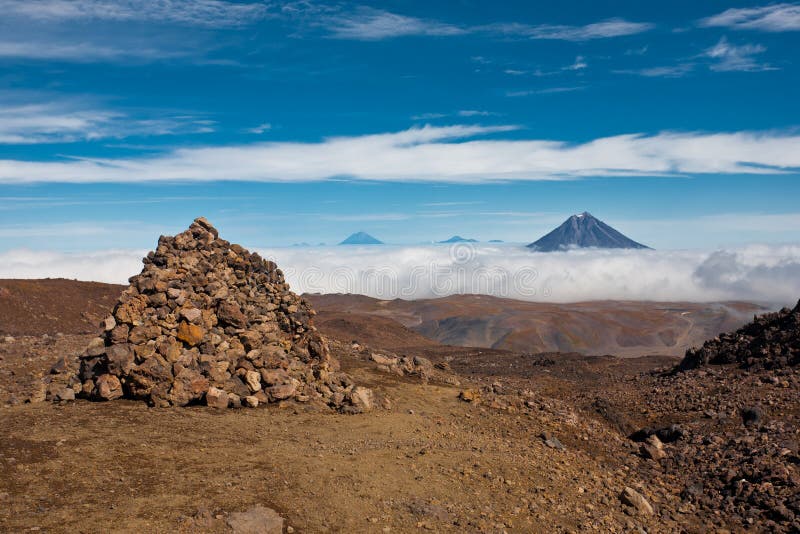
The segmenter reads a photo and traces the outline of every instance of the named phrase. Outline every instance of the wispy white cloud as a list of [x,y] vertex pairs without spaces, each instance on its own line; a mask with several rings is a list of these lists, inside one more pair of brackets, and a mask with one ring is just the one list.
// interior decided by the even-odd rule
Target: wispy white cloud
[[[77,63],[104,62],[112,63],[167,61],[181,59],[206,64],[229,65],[234,63],[224,58],[204,57],[221,45],[209,39],[209,32],[215,30],[238,29],[271,15],[268,4],[264,2],[231,2],[215,0],[0,0],[0,60],[53,61]],[[166,31],[154,31],[156,26],[170,26]]]
[[585,69],[589,66],[583,56],[577,56],[574,63],[563,68],[563,70],[569,70],[576,71]]
[[413,115],[410,119],[417,121],[433,120],[447,117],[448,115],[445,113],[420,113],[422,114]]
[[552,40],[583,41],[632,35],[651,30],[655,26],[649,23],[633,22],[618,18],[614,18],[581,26],[559,25],[533,25],[521,23],[498,23],[475,26],[463,26],[389,12],[389,11],[365,7],[361,7],[350,11],[327,11],[321,14],[315,10],[312,25],[324,27],[332,38],[369,41],[412,36],[458,36],[468,34],[484,34],[494,36]]
[[431,207],[461,206],[474,205],[485,204],[485,201],[445,201],[443,202],[428,202],[421,204],[422,206]]
[[727,38],[723,37],[714,45],[708,48],[700,54],[690,58],[686,58],[673,65],[666,65],[633,69],[618,69],[613,72],[620,74],[631,74],[645,77],[664,78],[680,78],[690,74],[700,66],[718,72],[756,72],[773,70],[777,68],[759,61],[756,57],[766,52],[766,47],[756,44],[735,45],[729,42]]
[[588,62],[584,56],[578,55],[572,63],[563,66],[559,68],[552,68],[548,69],[544,68],[538,68],[526,70],[521,68],[507,68],[503,70],[503,73],[514,76],[521,76],[528,75],[536,77],[547,77],[560,75],[570,71],[577,72],[584,70],[588,67]]
[[550,94],[567,93],[584,90],[586,86],[563,86],[559,87],[552,87],[539,89],[507,91],[505,96],[512,97],[522,97],[534,95],[543,95]]
[[213,121],[185,115],[163,116],[158,118],[132,117],[122,112],[92,108],[78,102],[66,101],[50,101],[46,103],[6,102],[0,105],[0,144],[66,143],[111,138],[121,138],[133,136],[143,136],[206,133],[213,131]]
[[732,29],[751,30],[757,30],[771,32],[800,31],[800,4],[792,3],[779,3],[765,6],[750,8],[735,8],[729,9],[700,21],[701,26],[710,27],[724,27]]
[[523,37],[533,39],[579,41],[584,41],[633,35],[647,32],[654,28],[653,24],[649,23],[633,22],[618,18],[615,18],[582,26],[556,25],[531,25],[516,23],[494,24],[483,27],[485,30],[511,36]]
[[247,129],[246,132],[249,133],[259,135],[264,133],[272,129],[271,123],[262,123],[255,127]]
[[49,41],[41,40],[37,41],[29,40],[26,36],[25,40],[11,41],[0,38],[0,58],[20,58],[36,60],[55,60],[79,63],[85,63],[101,61],[115,61],[133,58],[151,60],[160,60],[185,56],[185,53],[144,46],[132,47],[117,47],[99,43],[75,41]]
[[461,110],[457,112],[457,116],[464,117],[483,117],[495,115],[496,113],[484,110]]
[[638,48],[634,48],[626,50],[625,53],[626,56],[642,56],[646,54],[649,50],[649,45],[645,45],[645,46]]
[[324,25],[332,38],[371,41],[392,38],[412,36],[451,36],[464,34],[468,31],[454,25],[397,14],[382,10],[365,7],[361,7],[352,12],[336,14],[325,18],[320,24]]
[[0,0],[0,11],[6,16],[21,16],[38,21],[55,22],[74,20],[141,21],[209,27],[232,27],[250,24],[259,19],[266,17],[269,13],[268,5],[263,2],[242,3],[216,0],[13,0]]
[[[475,293],[537,301],[564,302],[609,299],[671,301],[751,300],[793,305],[800,290],[800,245],[755,245],[708,251],[577,250],[554,253],[533,253],[520,246],[479,244],[452,247],[442,245],[428,246],[327,247],[257,249],[260,254],[277,262],[294,290],[300,292],[348,292],[383,298],[430,298],[462,293]],[[128,278],[141,270],[141,259],[146,251],[107,250],[77,254],[18,249],[0,252],[0,278],[64,277],[124,284]]]
[[343,178],[371,181],[425,181],[445,183],[471,183],[517,180],[548,180],[571,179],[589,176],[678,176],[686,174],[770,174],[800,171],[800,135],[771,132],[630,134],[603,138],[579,144],[539,139],[478,139],[474,138],[518,129],[513,126],[477,126],[457,125],[441,127],[426,126],[393,133],[333,138],[314,143],[278,142],[232,146],[179,149],[159,155],[114,159],[91,158],[54,161],[0,160],[0,183],[55,182],[134,182],[234,180],[273,182],[296,182]]
[[411,116],[411,119],[415,121],[424,121],[442,119],[450,117],[458,117],[467,118],[498,116],[499,114],[495,112],[484,110],[460,110],[453,112],[434,112],[422,113]]
[[674,65],[670,65],[651,67],[647,67],[639,69],[621,69],[613,71],[619,74],[631,74],[645,77],[662,78],[680,78],[692,72],[695,68],[695,64],[690,62],[685,62]]
[[738,46],[731,44],[724,36],[718,43],[705,51],[704,56],[710,58],[716,62],[710,66],[711,70],[724,72],[731,71],[740,71],[751,72],[769,70],[774,70],[774,68],[767,64],[758,62],[756,56],[766,51],[765,46],[754,44],[747,44]]
[[321,220],[343,222],[358,222],[381,221],[399,221],[408,220],[416,216],[414,214],[404,213],[390,213],[373,213],[351,214],[316,214],[312,216]]

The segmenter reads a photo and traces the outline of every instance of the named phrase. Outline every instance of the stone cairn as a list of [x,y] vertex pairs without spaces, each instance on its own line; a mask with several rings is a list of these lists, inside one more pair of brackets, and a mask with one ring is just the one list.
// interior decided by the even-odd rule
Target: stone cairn
[[707,342],[700,348],[689,349],[677,369],[683,371],[711,364],[737,364],[744,368],[779,369],[800,364],[800,301],[794,309],[785,308],[777,312],[754,317],[754,321],[734,332],[723,334]]
[[157,249],[146,256],[141,274],[132,277],[111,314],[103,322],[104,334],[92,341],[80,357],[77,375],[68,373],[69,362],[61,361],[54,366],[53,374],[70,377],[66,380],[53,380],[52,399],[63,398],[63,387],[73,388],[78,395],[98,400],[141,399],[157,407],[203,404],[219,408],[257,405],[290,400],[323,404],[342,412],[357,413],[371,409],[374,400],[371,390],[356,386],[350,377],[336,370],[339,366],[330,355],[326,342],[311,323],[314,310],[290,289],[277,265],[219,237],[217,231],[205,218],[197,218],[187,231],[173,237],[160,236]]

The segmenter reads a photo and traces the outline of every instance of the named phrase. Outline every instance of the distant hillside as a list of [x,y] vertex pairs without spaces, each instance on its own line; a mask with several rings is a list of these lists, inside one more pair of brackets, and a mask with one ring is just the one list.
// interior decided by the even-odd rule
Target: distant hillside
[[578,248],[589,248],[587,247],[614,249],[648,249],[648,247],[632,240],[587,212],[577,215],[573,215],[560,226],[540,239],[528,245],[528,248],[541,252],[548,252]]
[[[565,304],[530,302],[476,295],[456,295],[442,298],[407,301],[399,299],[380,300],[358,295],[304,295],[319,313],[320,324],[326,324],[331,316],[339,320],[349,316],[363,327],[370,325],[364,318],[371,315],[396,321],[418,334],[443,344],[508,350],[524,352],[574,352],[593,355],[612,354],[625,357],[648,355],[682,356],[688,348],[699,345],[722,332],[736,329],[765,308],[754,304],[738,302],[717,303],[601,301]],[[372,330],[371,337],[380,337],[384,328],[388,335],[400,336],[383,324],[376,324]],[[364,332],[354,333],[355,338],[367,338]],[[408,344],[420,344],[409,339]]]
[[5,279],[0,281],[0,335],[35,335],[63,333],[67,334],[84,333],[97,333],[100,321],[108,314],[126,286],[61,279],[20,280]]

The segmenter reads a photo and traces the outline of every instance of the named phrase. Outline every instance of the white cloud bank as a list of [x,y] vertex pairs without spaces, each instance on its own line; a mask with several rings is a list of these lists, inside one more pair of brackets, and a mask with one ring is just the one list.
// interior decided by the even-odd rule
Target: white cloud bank
[[346,177],[354,179],[382,181],[472,183],[519,180],[554,180],[596,176],[677,176],[687,174],[773,174],[800,170],[800,135],[770,132],[632,134],[601,138],[580,145],[554,140],[488,139],[476,137],[518,129],[514,126],[455,125],[439,127],[426,126],[393,133],[329,138],[319,142],[273,142],[234,146],[178,149],[158,155],[124,159],[79,158],[57,161],[0,160],[0,183],[61,182],[73,183],[236,180],[270,182],[304,182]]
[[[577,250],[560,253],[532,253],[520,245],[459,245],[452,246],[405,246],[287,248],[258,250],[265,257],[274,259],[284,271],[293,289],[302,292],[349,292],[384,298],[428,298],[459,293],[478,293],[527,300],[562,302],[605,299],[688,301],[749,300],[780,304],[794,304],[800,296],[800,245],[753,245],[734,249],[711,251],[629,251]],[[0,254],[0,278],[64,277],[124,284],[128,277],[139,272],[145,251],[103,251],[80,254],[11,250]]]

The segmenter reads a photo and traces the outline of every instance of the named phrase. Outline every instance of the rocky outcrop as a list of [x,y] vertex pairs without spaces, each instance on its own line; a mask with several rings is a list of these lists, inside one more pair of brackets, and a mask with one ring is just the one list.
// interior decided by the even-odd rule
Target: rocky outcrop
[[280,401],[317,402],[345,412],[358,412],[371,408],[372,391],[356,386],[347,374],[339,373],[324,339],[310,322],[314,312],[307,303],[291,291],[277,265],[219,237],[217,230],[201,217],[184,232],[173,237],[161,236],[157,249],[144,259],[144,270],[132,279],[110,315],[102,323],[104,334],[91,342],[80,357],[78,373],[65,383],[81,395],[99,400],[112,400],[121,397],[144,400],[155,406],[181,406],[203,403],[219,408],[230,406],[254,406]]
[[777,369],[800,364],[800,301],[794,309],[785,308],[775,313],[770,313],[755,317],[754,321],[734,332],[723,334],[716,338],[706,342],[701,348],[689,349],[677,370],[688,370],[710,364],[738,364],[744,368],[752,368]]

